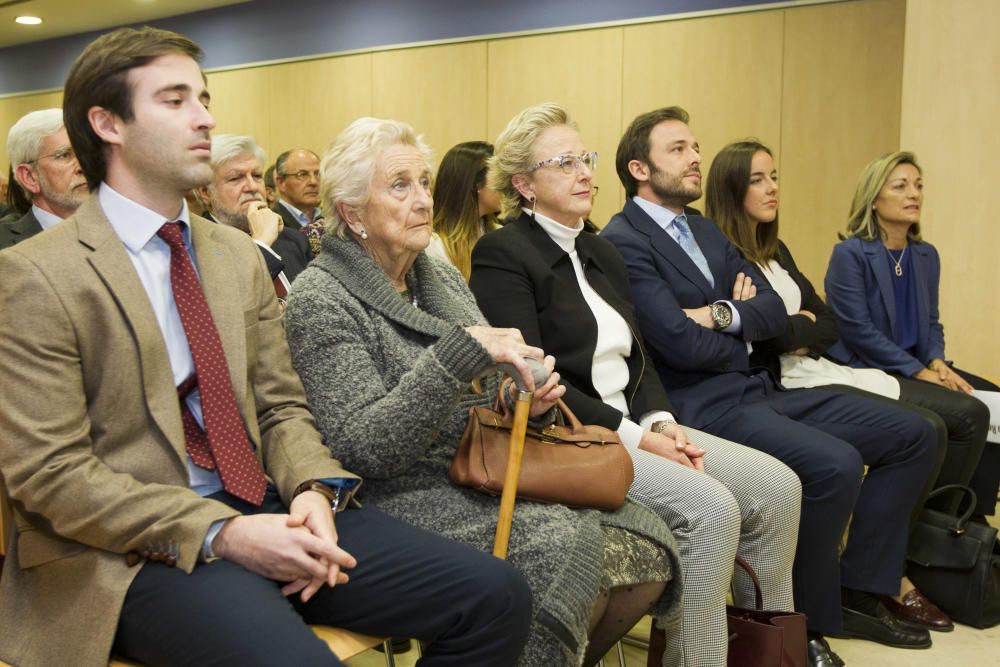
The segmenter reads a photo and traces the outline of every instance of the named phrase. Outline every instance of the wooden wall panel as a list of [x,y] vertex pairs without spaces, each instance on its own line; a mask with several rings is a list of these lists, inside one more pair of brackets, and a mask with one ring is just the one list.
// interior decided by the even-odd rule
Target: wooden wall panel
[[1000,144],[996,130],[996,110],[1000,104],[997,76],[1000,71],[1000,6],[993,0],[957,0],[948,4],[926,0],[909,0],[906,16],[906,36],[901,119],[901,147],[915,151],[924,171],[925,199],[921,220],[924,237],[938,248],[942,262],[940,310],[945,329],[948,356],[970,371],[1000,378],[1000,353],[996,343],[1000,325],[1000,304],[994,287],[1000,283],[1000,239],[993,185],[1000,180]]
[[268,99],[272,94],[270,68],[249,68],[211,73],[207,75],[209,92],[211,96],[210,110],[216,122],[214,133],[248,135],[252,137],[264,148],[270,161],[277,155],[270,143],[270,136]]
[[455,144],[466,141],[486,139],[486,67],[487,47],[484,41],[374,53],[372,70],[373,112],[377,117],[391,118],[408,122],[433,149],[435,164]]
[[18,121],[22,116],[32,111],[48,108],[61,107],[62,103],[62,91],[8,98],[0,100],[0,146],[2,146],[2,153],[0,153],[0,168],[5,177],[10,166],[6,141],[7,135],[12,125]]
[[905,0],[873,0],[785,10],[785,41],[781,128],[781,200],[780,209],[781,235],[791,249],[801,269],[821,292],[831,249],[844,225],[859,172],[873,157],[898,148],[905,6]]
[[529,106],[548,101],[555,101],[566,107],[579,126],[585,145],[599,153],[599,165],[594,180],[600,189],[591,218],[602,227],[621,207],[618,181],[614,168],[614,155],[620,135],[621,120],[622,28],[613,28],[491,41],[489,45],[488,96],[488,137],[492,142],[516,113]]
[[[685,108],[691,116],[691,127],[701,146],[703,178],[707,178],[712,159],[725,144],[738,139],[757,137],[777,153],[780,145],[782,41],[782,12],[768,11],[755,13],[632,26],[625,29],[622,131],[637,115],[660,107],[676,105]],[[703,198],[693,204],[703,209]]]
[[372,54],[360,54],[269,67],[272,77],[269,99],[270,121],[270,139],[273,149],[272,159],[285,150],[306,146],[321,156],[345,127],[357,117],[372,115]]

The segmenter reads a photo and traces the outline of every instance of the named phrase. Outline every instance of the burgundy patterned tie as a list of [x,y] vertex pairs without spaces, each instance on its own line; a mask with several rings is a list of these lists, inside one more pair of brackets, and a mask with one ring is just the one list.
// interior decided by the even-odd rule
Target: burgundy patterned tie
[[199,438],[196,429],[192,429],[193,417],[185,420],[185,436],[187,451],[197,465],[210,469],[217,468],[225,490],[235,496],[259,506],[264,498],[266,480],[249,443],[238,408],[220,338],[192,262],[185,246],[180,223],[168,221],[156,234],[169,245],[171,250],[170,271],[172,291],[194,361],[207,440],[208,458],[203,437]]

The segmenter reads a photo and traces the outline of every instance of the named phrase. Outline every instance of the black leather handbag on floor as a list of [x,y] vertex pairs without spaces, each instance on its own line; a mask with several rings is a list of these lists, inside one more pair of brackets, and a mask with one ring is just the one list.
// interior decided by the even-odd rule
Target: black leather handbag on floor
[[969,519],[976,504],[976,495],[972,489],[961,485],[954,484],[941,487],[930,493],[927,500],[951,491],[962,491],[969,501],[967,509],[959,516],[924,508],[911,537],[908,553],[908,575],[918,589],[956,621],[978,628],[986,628],[1000,623],[1000,546],[997,541],[997,529]]

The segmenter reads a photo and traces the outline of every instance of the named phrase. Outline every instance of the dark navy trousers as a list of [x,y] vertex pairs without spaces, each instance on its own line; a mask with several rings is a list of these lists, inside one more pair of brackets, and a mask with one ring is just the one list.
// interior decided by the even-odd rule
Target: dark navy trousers
[[[191,574],[156,563],[145,564],[130,587],[121,613],[114,652],[150,665],[343,665],[306,624],[327,624],[371,635],[409,637],[427,642],[420,665],[462,667],[484,665],[507,667],[514,664],[526,639],[531,615],[531,594],[524,577],[505,561],[398,521],[373,508],[349,509],[336,515],[339,544],[359,561],[347,584],[323,588],[306,604],[280,593],[281,585],[223,559],[198,565]],[[288,513],[271,487],[261,508],[253,507],[222,492],[213,496],[246,514],[257,512]]]
[[[832,634],[841,632],[841,586],[879,594],[898,594],[904,568],[911,513],[941,464],[941,453],[933,424],[915,413],[864,398],[817,389],[779,390],[765,372],[748,377],[733,376],[746,383],[742,403],[702,429],[770,454],[792,468],[800,478],[804,492],[793,578],[796,609],[807,614],[809,630]],[[850,518],[851,522],[848,544],[838,560],[838,547]]]

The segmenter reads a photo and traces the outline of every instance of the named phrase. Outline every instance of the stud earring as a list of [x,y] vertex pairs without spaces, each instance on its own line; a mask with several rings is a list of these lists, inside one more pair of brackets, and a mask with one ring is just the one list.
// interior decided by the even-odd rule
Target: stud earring
[[361,239],[363,240],[367,240],[368,236],[366,229],[362,227],[360,234]]

